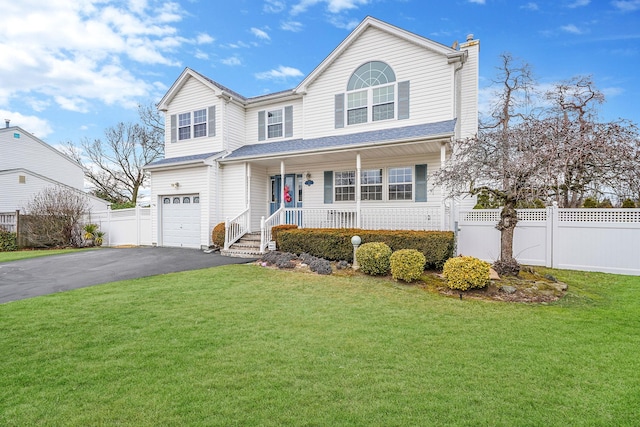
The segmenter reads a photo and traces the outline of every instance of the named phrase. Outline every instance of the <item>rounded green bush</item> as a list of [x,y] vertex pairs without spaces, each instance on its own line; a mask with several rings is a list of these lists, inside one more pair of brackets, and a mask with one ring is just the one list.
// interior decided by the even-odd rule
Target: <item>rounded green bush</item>
[[424,266],[426,262],[425,256],[420,252],[414,249],[403,249],[395,252],[391,255],[390,260],[391,271],[393,279],[409,282],[419,279],[424,271]]
[[448,259],[443,268],[443,275],[447,280],[447,286],[452,289],[456,289],[464,291],[473,288],[483,288],[489,284],[490,280],[490,264],[474,257],[466,256],[461,256]]
[[390,258],[392,251],[390,247],[384,243],[378,242],[369,242],[361,245],[356,251],[356,255],[360,270],[369,275],[385,275],[389,272],[390,266]]

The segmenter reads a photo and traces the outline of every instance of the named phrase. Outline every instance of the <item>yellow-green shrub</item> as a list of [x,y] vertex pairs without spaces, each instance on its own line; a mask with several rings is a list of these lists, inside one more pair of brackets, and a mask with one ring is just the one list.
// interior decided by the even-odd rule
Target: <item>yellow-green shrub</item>
[[420,252],[414,249],[403,249],[395,252],[391,255],[390,260],[391,272],[394,279],[409,282],[419,279],[424,271],[424,267],[426,260],[425,256]]
[[482,288],[488,285],[490,281],[490,264],[476,258],[468,256],[452,257],[444,264],[443,275],[447,280],[447,286],[452,289],[456,289],[465,291],[471,288]]
[[225,224],[226,223],[222,222],[216,225],[213,229],[212,234],[212,241],[215,245],[219,247],[223,247],[224,246],[225,236]]
[[293,224],[283,224],[281,225],[273,226],[271,229],[272,237],[271,241],[272,240],[276,242],[276,246],[279,250],[280,249],[280,245],[279,234],[281,231],[288,230],[297,229],[298,227],[297,225]]
[[360,268],[364,273],[372,275],[384,275],[388,273],[390,268],[390,258],[392,251],[390,247],[384,243],[380,242],[363,243],[356,251],[356,256]]

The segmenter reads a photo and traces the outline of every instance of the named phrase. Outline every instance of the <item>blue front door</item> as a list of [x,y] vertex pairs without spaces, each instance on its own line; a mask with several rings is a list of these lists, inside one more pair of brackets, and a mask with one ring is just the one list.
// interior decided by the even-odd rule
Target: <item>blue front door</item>
[[[286,174],[284,180],[285,200],[284,200],[286,208],[302,208],[302,174]],[[270,210],[270,214],[273,214],[280,206],[283,194],[282,187],[282,179],[280,175],[270,177],[271,187]],[[291,223],[298,223],[296,221]]]

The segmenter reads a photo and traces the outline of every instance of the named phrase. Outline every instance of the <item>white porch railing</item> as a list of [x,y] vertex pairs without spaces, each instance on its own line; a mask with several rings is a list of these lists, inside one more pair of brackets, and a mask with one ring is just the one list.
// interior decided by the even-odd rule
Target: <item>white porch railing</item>
[[235,217],[231,219],[226,218],[225,225],[225,239],[224,250],[228,250],[231,244],[235,243],[237,241],[245,234],[249,231],[249,225],[250,221],[249,214],[249,210],[247,207],[243,212],[239,214]]
[[16,232],[17,228],[18,216],[18,210],[13,212],[0,212],[0,230],[11,232]]
[[263,216],[261,219],[261,238],[260,249],[261,253],[264,253],[269,243],[272,239],[272,227],[277,225],[281,225],[283,208],[279,208],[278,210],[274,212],[271,216],[266,219]]
[[[358,215],[356,209],[342,208],[280,208],[269,217],[261,219],[261,240],[260,249],[263,253],[272,239],[271,229],[275,226],[285,224],[294,224],[301,228],[357,228],[373,230],[377,229],[398,230],[442,230],[442,208],[410,207],[405,208],[393,207],[376,207],[360,209],[360,222],[358,226]],[[446,220],[449,216],[448,209],[444,212]],[[449,226],[448,221],[444,221],[445,227]]]

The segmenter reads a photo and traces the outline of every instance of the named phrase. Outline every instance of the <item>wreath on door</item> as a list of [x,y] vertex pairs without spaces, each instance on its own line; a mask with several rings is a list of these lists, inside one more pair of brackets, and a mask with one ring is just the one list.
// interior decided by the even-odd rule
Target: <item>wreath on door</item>
[[290,194],[290,189],[288,185],[285,185],[284,188],[284,199],[286,203],[290,203],[292,200],[292,198]]

